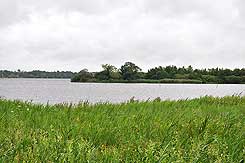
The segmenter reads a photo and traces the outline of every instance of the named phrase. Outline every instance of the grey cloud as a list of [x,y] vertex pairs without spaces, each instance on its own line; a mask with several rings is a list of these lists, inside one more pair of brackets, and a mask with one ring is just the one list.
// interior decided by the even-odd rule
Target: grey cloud
[[7,1],[1,0],[0,3],[0,28],[3,25],[12,23],[18,21],[21,16],[22,18],[22,14],[20,14],[18,10],[19,10],[18,7],[17,2],[16,4],[14,0],[11,0]]
[[243,67],[242,60],[245,59],[243,44],[245,36],[244,28],[245,24],[243,20],[245,6],[244,1],[240,0],[219,0],[215,1],[207,0],[192,0],[188,1],[178,0],[95,0],[88,1],[82,0],[44,0],[40,1],[24,0],[23,1],[13,0],[6,1],[0,0],[0,14],[0,31],[3,35],[0,38],[0,56],[4,63],[0,65],[0,69],[15,69],[19,68],[23,69],[70,70],[78,71],[83,68],[88,68],[92,71],[98,70],[103,63],[110,63],[118,66],[127,61],[132,61],[139,65],[145,70],[153,66],[175,64],[180,66],[192,64],[196,67],[214,67],[218,66],[229,67]]

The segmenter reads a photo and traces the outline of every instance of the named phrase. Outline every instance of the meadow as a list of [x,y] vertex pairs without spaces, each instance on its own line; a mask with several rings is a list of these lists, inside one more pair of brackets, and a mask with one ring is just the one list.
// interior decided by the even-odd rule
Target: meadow
[[159,99],[141,102],[133,100],[125,103],[117,104],[104,103],[92,104],[85,102],[76,105],[70,104],[44,105],[27,102],[13,101],[0,99],[0,162],[161,162],[165,163],[172,162],[215,162],[219,163],[232,162],[240,163],[244,162],[245,154],[245,97],[233,96],[220,98],[210,97],[204,97],[196,99],[172,101],[168,100],[162,101]]

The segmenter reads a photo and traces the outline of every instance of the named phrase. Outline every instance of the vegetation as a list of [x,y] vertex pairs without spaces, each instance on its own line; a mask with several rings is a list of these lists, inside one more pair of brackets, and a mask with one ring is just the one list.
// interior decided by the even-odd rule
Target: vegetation
[[55,106],[33,104],[26,102],[0,100],[0,162],[112,162],[208,162],[237,162],[244,162],[245,155],[245,97],[232,96],[234,97],[215,98],[213,97],[203,97],[198,99],[173,101],[160,101],[159,98],[153,101],[138,102],[132,99],[128,103],[114,104],[90,104],[86,102],[77,105],[65,104],[53,105]]
[[202,81],[198,80],[182,79],[163,79],[159,80],[145,79],[129,80],[116,79],[108,80],[101,80],[99,81],[95,79],[91,80],[86,81],[88,82],[92,82],[107,83],[159,83],[157,84],[164,83],[181,83],[198,84],[202,84]]
[[161,66],[150,69],[146,72],[142,72],[141,68],[134,64],[135,63],[127,62],[118,69],[114,66],[108,64],[102,65],[103,71],[99,72],[92,73],[87,70],[85,76],[83,70],[79,73],[74,76],[71,80],[73,82],[110,82],[133,83],[209,83],[230,84],[241,84],[245,83],[245,69],[233,69],[235,70],[217,68],[207,69],[193,69],[192,66],[184,67],[169,66],[163,67]]
[[232,84],[245,84],[245,68],[232,70],[228,69],[217,68],[207,69],[193,69],[192,66],[184,67],[169,66],[163,67],[161,66],[149,69],[147,72],[142,72],[141,68],[135,64],[131,62],[127,62],[119,68],[109,64],[102,64],[102,71],[98,72],[89,72],[88,69],[84,69],[77,73],[69,71],[61,71],[49,72],[37,70],[31,71],[30,72],[18,70],[19,71],[14,71],[0,70],[0,78],[69,78],[73,82],[89,82],[122,83],[194,83],[201,84],[199,83]]
[[18,71],[14,71],[0,70],[0,78],[68,78],[68,79],[73,77],[76,73],[74,73],[70,71],[63,71],[49,72],[36,70],[28,72],[19,70]]

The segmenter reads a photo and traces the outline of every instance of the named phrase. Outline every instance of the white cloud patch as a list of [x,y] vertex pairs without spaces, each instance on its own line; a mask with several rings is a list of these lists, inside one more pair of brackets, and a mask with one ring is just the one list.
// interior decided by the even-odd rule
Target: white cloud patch
[[244,67],[245,51],[243,43],[245,42],[244,1],[238,0],[218,0],[214,1],[208,0],[192,0],[188,1],[178,0],[94,0],[87,1],[83,0],[47,0],[39,1],[25,0],[21,1],[15,0],[0,0],[0,61],[1,59],[0,69],[19,69],[30,70],[34,69],[51,70],[69,70],[78,71],[83,68],[87,68],[92,71],[96,71],[100,69],[100,65],[104,63],[109,63],[118,66],[129,60],[136,63],[145,70],[152,67],[160,65],[192,65],[196,67],[227,67],[231,68],[240,67]]

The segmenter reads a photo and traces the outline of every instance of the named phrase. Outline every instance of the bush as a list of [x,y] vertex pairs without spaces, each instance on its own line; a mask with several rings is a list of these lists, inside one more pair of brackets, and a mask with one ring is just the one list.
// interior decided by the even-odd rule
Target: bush
[[230,76],[228,76],[224,77],[225,83],[230,84],[240,84],[242,81],[241,77],[232,75]]

